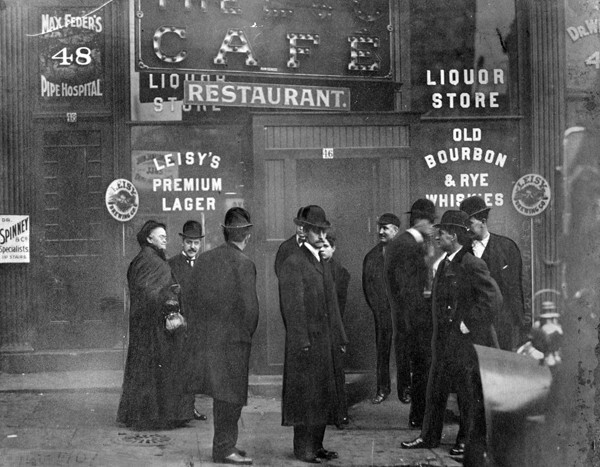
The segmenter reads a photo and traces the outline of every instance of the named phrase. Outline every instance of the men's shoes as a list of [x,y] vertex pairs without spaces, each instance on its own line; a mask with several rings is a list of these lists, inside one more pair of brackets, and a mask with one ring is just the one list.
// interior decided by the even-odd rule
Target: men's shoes
[[401,447],[404,449],[428,449],[432,447],[427,443],[421,437],[417,437],[417,438],[411,441],[403,442],[401,443]]
[[253,465],[253,459],[241,455],[235,452],[227,456],[222,459],[215,459],[215,463],[219,463],[237,465]]
[[384,401],[386,400],[387,397],[388,396],[382,393],[379,393],[370,401],[374,404],[380,404]]
[[402,395],[399,398],[400,402],[404,404],[409,404],[411,401],[411,396],[410,387],[403,389]]
[[247,453],[245,450],[234,447],[235,452],[237,452],[240,456],[245,457]]
[[339,456],[337,452],[333,451],[329,451],[323,448],[320,449],[316,451],[316,457],[321,459],[328,460],[337,459]]
[[325,460],[327,459],[316,457],[318,456],[312,457],[304,457],[296,456],[297,459],[303,462],[314,464],[320,464],[327,461]]
[[206,415],[199,412],[194,407],[193,415],[194,419],[203,421],[207,420],[207,416]]
[[465,449],[465,444],[463,443],[457,443],[449,450],[449,454],[453,456],[460,456],[464,455]]

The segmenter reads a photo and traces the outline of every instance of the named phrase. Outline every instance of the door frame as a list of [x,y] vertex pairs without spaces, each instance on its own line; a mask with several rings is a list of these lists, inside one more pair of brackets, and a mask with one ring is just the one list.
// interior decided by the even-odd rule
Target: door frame
[[253,114],[252,119],[254,173],[254,247],[257,270],[257,291],[261,308],[252,361],[253,372],[260,374],[280,374],[283,367],[283,347],[281,343],[285,333],[280,315],[277,282],[273,266],[275,254],[279,245],[294,233],[293,219],[299,206],[296,193],[296,159],[323,159],[323,147],[333,148],[335,158],[376,158],[380,160],[380,205],[374,215],[388,211],[400,213],[406,211],[408,202],[411,198],[410,169],[414,154],[414,145],[412,141],[412,127],[418,123],[420,114],[403,112],[335,114],[319,112],[293,113],[274,113]]

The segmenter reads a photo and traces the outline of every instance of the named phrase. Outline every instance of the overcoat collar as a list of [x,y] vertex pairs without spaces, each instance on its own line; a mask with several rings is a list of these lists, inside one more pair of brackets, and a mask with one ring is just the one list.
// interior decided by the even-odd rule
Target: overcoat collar
[[309,261],[320,274],[323,274],[323,264],[319,261],[316,258],[308,248],[304,245],[300,248],[300,249]]

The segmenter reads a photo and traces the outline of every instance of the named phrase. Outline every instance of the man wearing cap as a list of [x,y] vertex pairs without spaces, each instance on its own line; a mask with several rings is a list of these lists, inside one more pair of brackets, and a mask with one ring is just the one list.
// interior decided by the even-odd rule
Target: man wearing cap
[[522,283],[522,259],[520,251],[515,242],[507,237],[488,232],[488,220],[490,208],[486,204],[483,198],[475,196],[464,199],[459,208],[469,216],[469,229],[474,237],[471,246],[475,256],[485,261],[492,277],[497,283],[503,296],[503,307],[499,312],[494,323],[500,348],[504,350],[512,351],[525,341],[531,324],[530,316],[525,313],[523,288]]
[[285,259],[293,253],[303,245],[306,236],[302,222],[301,215],[304,212],[302,206],[298,211],[297,215],[294,221],[296,233],[281,244],[278,249],[275,260],[275,270],[276,276],[279,276],[279,271]]
[[[376,394],[371,401],[374,404],[379,404],[387,398],[391,391],[391,385],[389,365],[393,332],[392,317],[387,292],[384,273],[384,253],[388,244],[398,233],[401,220],[393,213],[386,213],[381,215],[377,221],[379,242],[365,256],[363,261],[362,278],[363,293],[367,302],[373,313],[375,326],[376,364],[376,371],[377,389]],[[402,380],[410,378],[407,358],[401,357],[398,363],[399,373],[405,375],[398,378]]]
[[256,290],[256,269],[254,264],[243,252],[250,238],[252,225],[249,212],[238,206],[227,211],[222,225],[225,244],[199,255],[190,278],[188,290],[184,291],[185,303],[188,308],[189,324],[188,332],[192,337],[194,358],[189,362],[192,369],[190,392],[208,394],[213,398],[214,437],[212,454],[214,462],[232,464],[252,464],[252,459],[247,457],[245,451],[236,448],[238,437],[238,424],[242,408],[247,402],[249,362],[252,338],[258,324],[259,308]]
[[323,245],[330,225],[322,208],[314,204],[303,208],[300,214],[306,237],[304,244],[284,261],[279,272],[279,287],[282,316],[286,332],[282,403],[282,426],[294,426],[294,454],[297,459],[310,463],[318,463],[339,457],[337,453],[324,448],[323,443],[326,425],[338,425],[343,422],[345,397],[344,393],[343,356],[346,350],[347,340],[338,307],[335,287],[329,263],[321,260],[319,252]]
[[[187,282],[189,279],[197,257],[201,249],[201,240],[204,236],[202,230],[202,226],[199,222],[192,220],[188,220],[183,227],[183,232],[179,234],[181,238],[182,249],[180,253],[172,257],[168,261],[174,278],[183,290],[187,289]],[[193,415],[196,420],[207,420],[207,416],[194,408]]]
[[496,347],[497,343],[493,329],[494,315],[501,305],[502,298],[497,285],[491,277],[484,261],[474,256],[468,249],[469,237],[467,231],[468,215],[461,210],[448,210],[443,215],[435,238],[445,255],[435,276],[432,297],[433,318],[432,359],[427,391],[426,408],[421,435],[414,440],[400,443],[406,449],[439,447],[443,428],[443,419],[450,388],[456,389],[461,417],[461,429],[466,439],[459,439],[450,452],[455,455],[464,454],[464,465],[468,467],[479,467],[488,465],[486,449],[486,429],[482,390],[477,358],[473,344]]
[[[432,318],[431,313],[431,291],[430,266],[433,255],[433,246],[431,242],[435,217],[435,206],[429,199],[419,199],[411,206],[409,222],[410,228],[391,241],[386,252],[385,273],[392,310],[394,314],[396,327],[396,349],[405,349],[404,353],[397,354],[396,359],[403,359],[410,364],[412,371],[412,380],[403,384],[411,386],[411,408],[409,414],[409,428],[420,428],[424,417],[427,380],[431,357]],[[404,368],[404,364],[398,368]]]

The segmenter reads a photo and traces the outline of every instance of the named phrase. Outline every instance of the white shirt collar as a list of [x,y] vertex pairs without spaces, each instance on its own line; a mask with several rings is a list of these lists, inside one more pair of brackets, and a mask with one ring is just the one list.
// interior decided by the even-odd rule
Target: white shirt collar
[[488,231],[486,235],[482,240],[473,240],[473,243],[477,242],[482,244],[485,248],[486,247],[489,241],[491,235]]
[[419,243],[423,243],[424,242],[424,238],[423,236],[417,229],[413,228],[409,228],[408,230],[407,228],[407,232],[413,236],[415,240]]
[[304,242],[304,244],[303,245],[314,255],[318,262],[319,260],[319,263],[321,259],[319,254],[319,250],[315,249],[309,242]]
[[456,251],[450,255],[446,255],[446,259],[450,260],[448,261],[453,261],[453,260],[456,255],[463,247],[461,245],[461,248],[460,248]]

